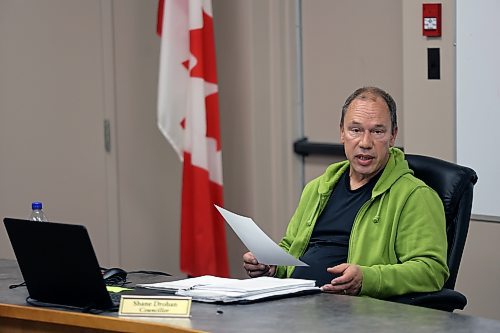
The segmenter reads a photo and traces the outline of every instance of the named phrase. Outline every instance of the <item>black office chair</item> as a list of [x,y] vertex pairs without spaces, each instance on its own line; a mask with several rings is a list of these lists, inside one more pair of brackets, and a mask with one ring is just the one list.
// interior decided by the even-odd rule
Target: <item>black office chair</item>
[[473,188],[478,178],[474,170],[469,168],[435,158],[424,156],[407,154],[406,159],[415,176],[423,181],[437,192],[442,199],[445,211],[448,246],[447,262],[450,271],[450,275],[442,290],[436,292],[422,293],[414,293],[390,298],[389,300],[397,302],[452,312],[457,309],[463,309],[467,303],[466,297],[454,289],[462,255],[468,231],[472,206]]

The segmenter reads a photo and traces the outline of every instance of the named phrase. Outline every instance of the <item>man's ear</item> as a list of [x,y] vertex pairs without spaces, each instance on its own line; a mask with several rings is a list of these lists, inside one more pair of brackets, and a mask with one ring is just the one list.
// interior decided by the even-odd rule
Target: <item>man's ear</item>
[[340,139],[342,144],[346,143],[345,142],[345,141],[344,134],[345,136],[344,130],[342,125],[340,125]]
[[395,145],[395,141],[398,133],[398,128],[396,127],[393,131],[393,132],[389,143],[391,148],[392,147]]

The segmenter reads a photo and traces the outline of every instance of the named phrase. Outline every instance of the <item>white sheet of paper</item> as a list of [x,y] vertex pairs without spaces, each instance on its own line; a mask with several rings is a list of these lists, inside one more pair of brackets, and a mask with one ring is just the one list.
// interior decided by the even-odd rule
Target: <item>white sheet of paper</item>
[[294,266],[308,266],[307,264],[299,260],[288,253],[280,247],[259,228],[252,219],[247,217],[236,214],[216,205],[215,206],[226,221],[244,244],[253,254],[259,262],[259,263],[271,265]]

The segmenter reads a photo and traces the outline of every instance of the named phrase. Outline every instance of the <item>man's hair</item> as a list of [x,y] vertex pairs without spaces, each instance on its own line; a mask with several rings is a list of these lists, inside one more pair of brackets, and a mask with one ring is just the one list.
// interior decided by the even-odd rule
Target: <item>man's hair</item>
[[368,99],[373,95],[377,97],[381,97],[386,103],[388,107],[390,115],[391,121],[391,134],[397,129],[397,123],[396,104],[393,98],[385,91],[377,87],[370,86],[360,88],[353,92],[346,100],[342,108],[342,111],[340,125],[342,127],[344,123],[344,118],[347,111],[352,101],[357,100],[364,100]]

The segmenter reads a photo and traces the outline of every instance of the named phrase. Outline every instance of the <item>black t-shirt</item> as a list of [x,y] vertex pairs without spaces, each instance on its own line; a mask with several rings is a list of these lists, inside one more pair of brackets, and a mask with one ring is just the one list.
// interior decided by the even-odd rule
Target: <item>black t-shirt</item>
[[379,178],[381,173],[372,178],[368,183],[355,190],[350,190],[350,182],[349,171],[346,171],[341,177],[331,194],[326,205],[317,220],[307,249],[300,259],[310,266],[304,267],[300,266],[296,267],[291,277],[294,278],[311,279],[316,280],[316,285],[321,286],[330,282],[335,276],[327,272],[326,269],[347,261],[348,250],[350,233],[356,216],[362,205],[370,199],[373,188]]

